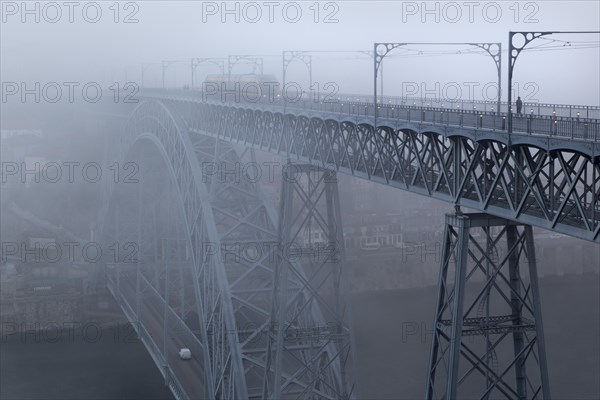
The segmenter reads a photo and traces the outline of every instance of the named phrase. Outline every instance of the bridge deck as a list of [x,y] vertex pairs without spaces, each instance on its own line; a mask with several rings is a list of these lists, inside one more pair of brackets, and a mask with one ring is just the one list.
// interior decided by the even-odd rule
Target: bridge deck
[[237,102],[218,102],[205,98],[201,92],[186,90],[144,90],[140,97],[165,103],[193,133],[216,137],[232,142],[286,156],[297,161],[334,168],[338,171],[451,203],[591,241],[600,242],[600,120],[545,116],[513,116],[513,133],[508,133],[506,115],[501,113],[478,113],[421,107],[392,105],[380,106],[375,130],[372,104],[340,103],[319,103],[303,100],[294,103],[277,101]]
[[[567,149],[577,151],[592,157],[600,157],[600,119],[549,115],[540,115],[533,113],[512,115],[512,132],[509,133],[509,114],[500,112],[457,109],[450,108],[453,104],[449,103],[444,107],[422,106],[389,103],[378,105],[377,122],[378,127],[387,126],[397,129],[408,125],[419,126],[421,131],[429,129],[439,133],[452,135],[453,130],[460,130],[461,135],[467,132],[476,135],[494,134],[493,139],[506,143],[525,143],[548,150]],[[279,113],[291,113],[326,119],[345,120],[357,123],[374,124],[374,102],[365,102],[366,98],[359,98],[361,102],[332,99],[321,102],[304,99],[292,102],[279,99],[262,98],[254,102],[246,101],[233,95],[211,95],[198,91],[170,89],[146,89],[141,92],[141,97],[160,99],[186,100],[224,106],[246,108]],[[341,98],[349,98],[342,94]]]

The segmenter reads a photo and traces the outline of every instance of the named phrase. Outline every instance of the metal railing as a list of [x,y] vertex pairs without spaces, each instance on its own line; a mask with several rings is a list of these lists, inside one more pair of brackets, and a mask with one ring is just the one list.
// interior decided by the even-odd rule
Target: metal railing
[[[496,100],[491,101],[475,100],[449,99],[424,98],[391,96],[378,96],[378,105],[396,105],[420,107],[428,107],[452,110],[456,110],[482,112],[496,112],[507,113],[509,109],[507,102],[502,102],[498,111],[498,104]],[[545,115],[561,117],[576,117],[592,119],[600,119],[600,106],[578,105],[559,104],[532,102],[528,103],[524,102],[522,108],[523,114]],[[341,103],[346,102],[373,103],[373,96],[360,95],[354,94],[335,95],[335,101]],[[513,112],[516,112],[516,106],[512,105]],[[321,99],[326,99],[326,96],[321,96]]]
[[[378,126],[393,120],[470,128],[493,131],[508,132],[508,114],[504,112],[488,111],[474,109],[470,110],[457,107],[453,108],[451,103],[446,107],[433,107],[430,102],[428,106],[423,106],[411,104],[378,104]],[[298,110],[338,114],[343,115],[357,119],[369,117],[374,118],[374,105],[371,98],[369,102],[361,101],[353,101],[357,97],[345,96],[339,97],[353,100],[345,101],[334,99],[327,99],[323,102],[316,100],[303,98],[296,101],[285,100],[280,96],[270,98],[266,96],[256,98],[251,101],[242,101],[234,95],[208,94],[198,91],[172,89],[168,90],[156,89],[147,89],[140,94],[156,96],[181,96],[190,97],[213,103],[220,103],[232,106],[250,106],[257,104],[283,108],[286,112],[292,110]],[[521,134],[555,136],[566,138],[596,141],[600,141],[600,118],[584,118],[579,116],[539,115],[531,112],[527,114],[513,114],[512,123],[512,132]]]

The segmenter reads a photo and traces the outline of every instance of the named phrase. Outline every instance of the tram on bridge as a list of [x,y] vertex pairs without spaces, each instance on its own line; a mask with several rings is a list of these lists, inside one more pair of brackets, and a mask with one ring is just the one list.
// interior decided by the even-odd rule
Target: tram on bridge
[[202,88],[203,93],[206,98],[216,100],[223,98],[234,98],[238,101],[241,100],[253,102],[266,98],[271,99],[278,98],[281,94],[280,83],[274,75],[262,74],[231,74],[229,75],[208,75],[203,83]]

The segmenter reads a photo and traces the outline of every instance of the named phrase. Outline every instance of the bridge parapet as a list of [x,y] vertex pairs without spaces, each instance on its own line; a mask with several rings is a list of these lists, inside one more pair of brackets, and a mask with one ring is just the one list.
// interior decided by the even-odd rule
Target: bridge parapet
[[[554,151],[567,150],[581,153],[595,162],[600,162],[600,120],[575,117],[561,117],[542,115],[513,115],[513,132],[509,134],[507,129],[508,119],[506,113],[490,112],[478,112],[431,107],[392,105],[379,105],[377,123],[378,127],[388,127],[396,130],[409,129],[418,133],[433,132],[447,137],[463,136],[475,141],[484,140],[493,140],[509,145],[529,145],[549,152]],[[232,98],[227,101],[218,101],[200,91],[149,89],[140,93],[141,97],[147,99],[204,103],[212,106],[261,111],[276,114],[294,115],[342,122],[347,121],[357,125],[362,124],[373,125],[374,113],[374,103],[339,102],[320,102],[304,99],[292,102],[275,99],[263,98],[255,102],[241,101]]]
[[[507,114],[509,110],[508,102],[501,102],[500,109],[496,100],[491,101],[479,100],[466,100],[458,98],[442,98],[399,96],[378,96],[377,101],[379,106],[383,107],[390,106],[395,106],[421,108],[433,108],[448,111],[495,113]],[[600,120],[600,106],[573,104],[540,103],[536,101],[523,103],[523,116],[544,116],[562,118],[568,117],[581,119]],[[305,99],[310,97],[312,102],[321,103],[339,104],[343,103],[373,106],[373,96],[361,94],[346,94],[324,95],[308,97],[304,96],[300,98]],[[219,99],[219,94],[204,94],[198,90],[172,89],[143,89],[144,93],[175,93],[207,99],[211,98],[215,100]],[[227,97],[231,98],[233,93],[228,93]],[[297,100],[292,98],[290,104]]]

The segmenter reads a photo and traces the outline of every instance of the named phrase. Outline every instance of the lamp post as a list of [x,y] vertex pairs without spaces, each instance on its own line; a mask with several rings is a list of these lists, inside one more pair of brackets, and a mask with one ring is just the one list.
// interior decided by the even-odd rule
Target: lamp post
[[286,71],[289,66],[293,61],[297,60],[305,64],[308,69],[309,75],[309,90],[312,90],[313,79],[312,70],[312,56],[306,51],[282,51],[282,92],[284,95],[286,84]]
[[374,94],[373,98],[374,110],[374,129],[377,130],[377,79],[378,71],[382,63],[384,58],[388,53],[397,48],[409,44],[407,43],[374,43],[373,53],[374,69]]
[[224,59],[220,58],[191,58],[191,83],[190,88],[193,89],[195,80],[195,71],[198,66],[205,63],[212,64],[216,65],[220,70],[222,75],[224,76],[225,72]]
[[[312,91],[313,78],[312,73],[312,59],[311,55],[318,53],[325,53],[329,54],[334,53],[357,53],[365,55],[370,58],[374,57],[373,56],[373,50],[304,50],[300,51],[289,51],[284,53],[284,59],[287,58],[287,62],[284,62],[283,68],[284,74],[283,73],[284,86],[285,84],[285,77],[287,68],[291,62],[295,59],[302,61],[306,65],[309,70],[309,78]],[[383,74],[382,72],[381,86],[381,90],[383,90]],[[285,54],[286,53],[291,53],[289,54]]]
[[262,76],[264,72],[264,65],[262,56],[256,55],[228,55],[228,78],[230,78],[232,70],[235,65],[241,61],[247,62],[253,65],[253,71],[255,72],[257,68]]
[[[509,46],[508,85],[508,133],[512,133],[512,81],[515,64],[518,57],[528,44],[540,37],[543,36],[555,34],[600,34],[600,31],[555,31],[533,32],[517,32],[509,31],[508,42]],[[515,45],[513,41],[515,36],[521,36],[524,42],[520,45]]]
[[390,52],[399,47],[407,45],[468,45],[477,47],[486,51],[488,55],[492,57],[496,66],[498,81],[498,95],[497,100],[498,111],[500,111],[501,99],[501,43],[478,43],[466,42],[462,43],[458,42],[450,42],[446,43],[440,42],[407,42],[403,43],[374,43],[373,57],[374,63],[374,120],[376,125],[377,115],[377,83],[378,71],[382,66],[383,60]]

